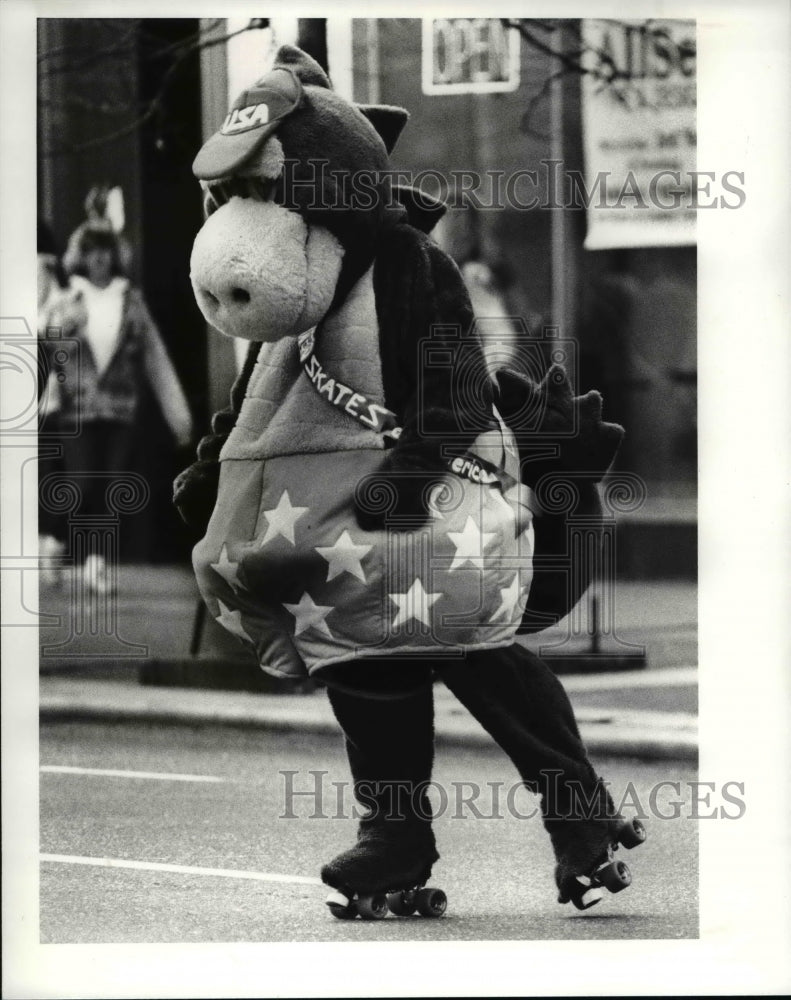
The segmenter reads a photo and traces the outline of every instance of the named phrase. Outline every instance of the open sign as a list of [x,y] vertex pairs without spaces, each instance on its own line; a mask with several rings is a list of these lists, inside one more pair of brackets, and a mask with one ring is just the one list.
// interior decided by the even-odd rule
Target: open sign
[[422,47],[422,89],[425,94],[446,94],[472,92],[483,93],[513,91],[519,87],[519,63],[520,37],[517,31],[507,29],[499,19],[469,18],[450,18],[446,19],[424,19],[423,24]]

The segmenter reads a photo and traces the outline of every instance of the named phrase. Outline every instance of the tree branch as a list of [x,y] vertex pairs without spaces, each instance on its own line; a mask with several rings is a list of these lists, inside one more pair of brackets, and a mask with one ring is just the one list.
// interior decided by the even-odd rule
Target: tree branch
[[[163,110],[163,100],[168,87],[187,59],[203,50],[226,43],[233,38],[252,30],[261,30],[269,24],[261,18],[251,20],[244,27],[212,38],[212,33],[220,22],[216,21],[202,29],[189,39],[167,45],[155,53],[155,57],[176,53],[174,60],[164,73],[159,91],[147,104],[136,117],[120,127],[80,143],[67,144],[42,151],[46,157],[79,153],[116,141],[132,133],[152,119],[157,113]],[[79,95],[67,94],[62,98],[45,102],[53,108],[73,106],[87,109],[88,101]],[[114,114],[119,112],[118,105],[109,109],[100,104],[93,104],[91,110]],[[117,53],[120,49],[115,45],[101,51],[100,59]],[[67,50],[60,49],[61,55]],[[132,106],[127,104],[126,111]]]
[[[586,44],[582,39],[581,22],[577,20],[557,19],[512,19],[504,18],[500,21],[508,29],[517,31],[528,45],[559,63],[559,67],[547,77],[539,90],[530,97],[521,122],[522,131],[534,137],[546,141],[549,137],[533,128],[533,119],[539,106],[549,95],[552,84],[568,75],[591,78],[599,84],[598,92],[610,88],[614,98],[626,104],[629,95],[623,88],[614,86],[616,82],[628,88],[635,80],[634,75],[617,67],[611,55],[601,49]],[[538,31],[553,37],[562,31],[572,31],[578,44],[575,48],[557,48],[537,36]],[[597,19],[621,28],[631,27],[626,22],[610,19]],[[642,29],[651,32],[654,18],[641,22]]]

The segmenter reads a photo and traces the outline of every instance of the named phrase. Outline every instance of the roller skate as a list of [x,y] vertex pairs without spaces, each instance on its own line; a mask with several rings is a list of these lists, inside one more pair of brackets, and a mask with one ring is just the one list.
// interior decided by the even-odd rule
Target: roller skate
[[618,893],[628,887],[632,880],[628,866],[614,856],[620,845],[630,850],[646,840],[646,830],[638,819],[625,820],[618,812],[603,780],[595,777],[590,799],[586,796],[587,807],[583,812],[571,797],[560,796],[567,807],[566,812],[544,817],[544,824],[551,838],[556,858],[555,878],[558,889],[558,902],[562,904],[570,902],[579,910],[589,909],[603,899],[605,892]]
[[426,887],[433,865],[439,858],[429,825],[417,830],[406,827],[403,822],[395,821],[375,827],[361,826],[356,845],[338,856],[322,868],[321,879],[333,889],[325,902],[334,918],[348,920],[359,917],[364,920],[381,920],[390,913],[397,916],[409,916],[417,913],[423,916],[436,918],[444,915],[448,900],[441,889]]
[[571,902],[578,910],[587,910],[602,900],[605,890],[616,894],[631,885],[632,878],[630,870],[624,861],[614,859],[614,854],[620,846],[631,849],[643,843],[646,838],[645,826],[637,819],[628,820],[614,818],[609,820],[604,831],[599,830],[593,839],[589,834],[581,838],[578,843],[558,852],[558,861],[555,876],[559,892],[558,903]]

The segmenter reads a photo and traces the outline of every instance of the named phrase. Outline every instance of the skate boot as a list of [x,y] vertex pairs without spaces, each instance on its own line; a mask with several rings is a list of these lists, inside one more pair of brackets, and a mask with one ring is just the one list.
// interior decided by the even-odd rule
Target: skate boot
[[416,913],[429,917],[439,917],[444,914],[447,904],[445,893],[439,889],[426,887],[433,865],[439,857],[429,823],[417,825],[396,819],[376,822],[362,820],[356,845],[339,855],[321,869],[321,879],[333,889],[326,901],[332,915],[339,919],[383,919],[389,912],[398,916],[407,916]]
[[614,854],[622,844],[628,850],[645,842],[646,830],[638,819],[626,820],[617,814],[611,798],[602,783],[598,781],[595,799],[599,810],[583,816],[544,820],[550,834],[557,861],[555,878],[558,889],[558,903],[571,902],[577,909],[586,910],[600,902],[606,891],[617,893],[628,887],[633,879],[626,863],[615,859]]
[[433,690],[430,682],[417,687],[412,694],[393,700],[366,699],[329,686],[328,694],[335,714],[345,734],[347,753],[354,783],[353,794],[366,814],[359,824],[356,844],[321,868],[321,879],[334,890],[326,901],[332,915],[340,919],[381,919],[389,913],[405,917],[417,912],[425,916],[441,917],[448,903],[443,891],[425,887],[438,856],[432,826],[432,810],[426,791],[431,775],[433,756]]

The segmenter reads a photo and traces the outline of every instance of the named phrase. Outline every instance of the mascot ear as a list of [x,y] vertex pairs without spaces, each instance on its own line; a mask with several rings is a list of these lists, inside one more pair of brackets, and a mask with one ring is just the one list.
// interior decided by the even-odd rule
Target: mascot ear
[[388,153],[392,152],[397,140],[409,117],[407,110],[395,107],[383,105],[359,105],[355,107],[366,117],[383,140]]
[[440,201],[411,186],[403,185],[393,185],[392,192],[396,199],[406,210],[409,223],[424,233],[430,233],[448,209],[446,205]]
[[331,84],[329,78],[319,63],[302,50],[290,45],[282,45],[277,53],[272,68],[283,67],[289,67],[304,85],[312,85],[331,89]]

